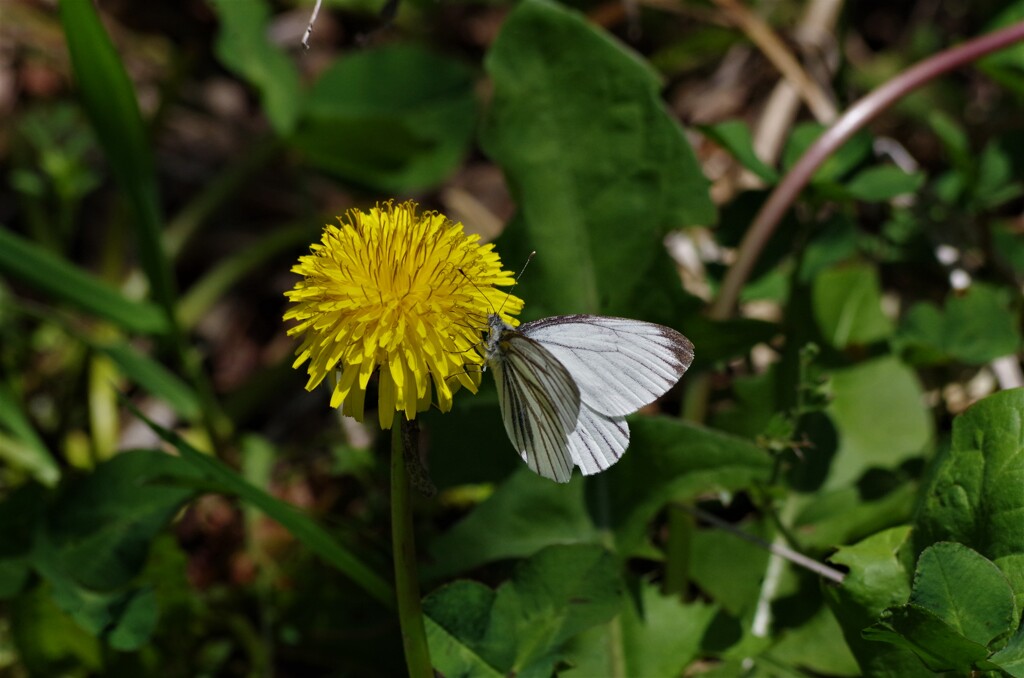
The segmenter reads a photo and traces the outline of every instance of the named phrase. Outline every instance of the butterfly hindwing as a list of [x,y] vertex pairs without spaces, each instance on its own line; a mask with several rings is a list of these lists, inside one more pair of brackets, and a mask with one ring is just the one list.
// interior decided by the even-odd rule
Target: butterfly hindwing
[[613,417],[599,413],[585,404],[581,404],[580,411],[576,426],[568,441],[570,454],[575,465],[579,467],[584,475],[591,475],[606,469],[619,460],[628,446],[630,434],[627,422],[622,416]]
[[579,391],[566,368],[540,344],[510,328],[501,335],[499,346],[489,362],[495,375],[504,424],[509,437],[519,454],[534,472],[558,482],[569,482],[575,460],[570,451],[569,439],[577,425],[580,408]]
[[585,315],[570,315],[548,318],[523,325],[518,329],[521,334],[539,343],[568,371],[579,390],[582,402],[602,414],[614,417],[627,415],[656,400],[677,382],[692,362],[693,348],[689,340],[675,330],[652,323],[620,318]]

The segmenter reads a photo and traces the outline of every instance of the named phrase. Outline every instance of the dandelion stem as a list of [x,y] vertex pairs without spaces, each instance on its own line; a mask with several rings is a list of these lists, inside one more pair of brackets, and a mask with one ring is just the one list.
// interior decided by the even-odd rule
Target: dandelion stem
[[392,429],[391,464],[392,541],[395,575],[395,584],[400,624],[408,673],[411,678],[433,678],[433,671],[426,639],[416,563],[416,557],[410,496],[410,482],[405,463],[406,443],[415,441],[417,431],[415,422],[408,422],[403,415]]

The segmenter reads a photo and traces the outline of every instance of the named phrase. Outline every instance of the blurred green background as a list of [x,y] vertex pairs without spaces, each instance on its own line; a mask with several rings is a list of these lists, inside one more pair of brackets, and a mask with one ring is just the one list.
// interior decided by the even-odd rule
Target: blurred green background
[[[438,496],[414,501],[427,629],[434,666],[446,676],[908,676],[947,666],[1021,674],[1015,641],[1024,582],[1020,525],[996,521],[1002,507],[1021,507],[1021,316],[1024,255],[1024,45],[1018,44],[911,92],[823,164],[762,252],[734,319],[713,321],[705,313],[746,229],[769,193],[823,130],[859,96],[939,50],[1024,19],[1024,2],[631,0],[624,2],[329,0],[319,14],[308,51],[300,45],[313,3],[225,0],[170,2],[6,0],[0,7],[0,665],[5,675],[386,676],[405,672],[391,589],[386,437],[329,409],[327,388],[306,394],[282,320],[292,264],[340,213],[410,197],[494,241],[508,269],[538,252],[516,291],[526,302],[525,319],[579,312],[627,316],[671,325],[694,341],[697,361],[680,386],[631,421],[631,451],[607,473],[560,486],[529,474],[507,441],[489,378],[478,396],[460,392],[452,413],[423,415],[424,445]],[[991,635],[954,628],[971,648],[931,661],[895,642],[917,632],[900,622],[914,580],[925,590],[936,562],[972,568],[994,601],[976,613]],[[770,542],[834,564],[848,579],[840,588],[764,549]],[[805,79],[799,95],[778,73],[787,54]],[[862,638],[862,629],[884,621],[890,642]]]

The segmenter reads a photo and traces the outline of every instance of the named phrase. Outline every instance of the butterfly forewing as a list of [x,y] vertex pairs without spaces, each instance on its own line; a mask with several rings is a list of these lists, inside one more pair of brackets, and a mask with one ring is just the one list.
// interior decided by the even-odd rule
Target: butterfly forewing
[[580,410],[580,398],[578,389],[565,367],[540,344],[514,330],[503,331],[496,350],[489,356],[489,363],[495,374],[504,425],[511,441],[530,468],[539,474],[559,482],[568,482],[571,476],[574,460],[569,448],[569,439],[576,426]]
[[525,324],[519,328],[520,334],[539,343],[568,371],[578,388],[582,402],[602,414],[614,417],[627,415],[656,400],[677,382],[692,362],[693,346],[682,334],[661,325],[628,319],[587,315],[569,315],[549,318]]

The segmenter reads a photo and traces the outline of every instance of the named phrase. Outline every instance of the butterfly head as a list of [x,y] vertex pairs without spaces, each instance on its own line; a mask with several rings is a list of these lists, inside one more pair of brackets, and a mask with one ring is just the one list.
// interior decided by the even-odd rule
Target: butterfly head
[[500,349],[499,344],[504,333],[514,328],[503,320],[498,313],[493,313],[488,316],[488,321],[489,331],[485,346],[487,360],[490,361],[499,353]]

